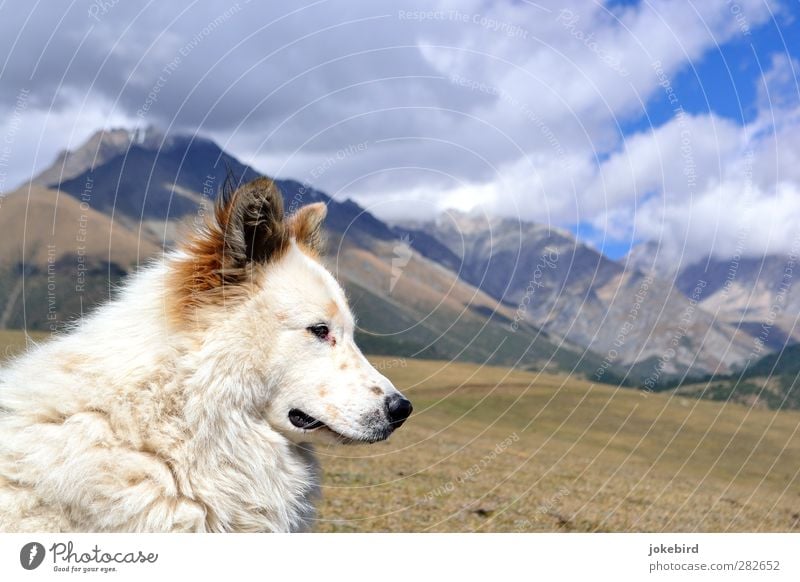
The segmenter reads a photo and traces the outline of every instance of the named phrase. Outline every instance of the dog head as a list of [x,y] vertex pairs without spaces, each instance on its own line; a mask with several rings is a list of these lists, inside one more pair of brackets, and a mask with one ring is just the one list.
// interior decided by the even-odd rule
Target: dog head
[[262,178],[223,193],[204,226],[180,248],[175,267],[171,270],[174,305],[173,314],[183,326],[192,325],[200,332],[205,347],[213,352],[218,363],[212,373],[224,375],[225,404],[244,414],[265,418],[270,426],[294,442],[373,442],[385,439],[408,418],[412,409],[411,403],[368,362],[354,342],[355,322],[341,286],[321,263],[322,225],[327,207],[321,203],[305,206],[289,217],[284,217],[282,195],[272,181]]

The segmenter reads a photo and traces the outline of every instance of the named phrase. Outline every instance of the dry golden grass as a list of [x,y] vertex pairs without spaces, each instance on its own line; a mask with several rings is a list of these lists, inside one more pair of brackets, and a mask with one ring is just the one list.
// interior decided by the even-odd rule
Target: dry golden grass
[[405,367],[389,367],[384,371],[415,402],[415,415],[387,443],[361,447],[323,449],[318,452],[325,469],[318,531],[800,531],[800,413],[751,410],[745,407],[597,386],[562,376],[542,375],[447,362],[408,361]]
[[[324,470],[323,495],[316,531],[755,531],[800,531],[800,413],[757,409],[590,384],[582,380],[467,364],[373,358],[373,362],[414,401],[415,414],[388,442],[366,446],[325,448],[317,450]],[[17,351],[26,344],[20,332],[0,332],[0,356]]]

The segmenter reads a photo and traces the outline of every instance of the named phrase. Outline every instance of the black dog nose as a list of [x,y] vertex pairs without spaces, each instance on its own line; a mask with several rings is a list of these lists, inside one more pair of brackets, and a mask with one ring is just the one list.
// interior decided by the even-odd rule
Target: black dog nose
[[411,402],[399,394],[396,393],[386,397],[386,403],[388,418],[394,430],[400,427],[410,415],[413,409]]

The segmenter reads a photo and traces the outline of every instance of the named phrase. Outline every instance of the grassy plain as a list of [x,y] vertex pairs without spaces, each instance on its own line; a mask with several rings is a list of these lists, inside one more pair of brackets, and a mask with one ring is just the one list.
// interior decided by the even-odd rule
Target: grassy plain
[[800,531],[800,413],[773,411],[598,385],[560,375],[540,374],[467,364],[376,358],[372,360],[414,401],[415,414],[386,444],[318,450],[326,474],[317,531]]

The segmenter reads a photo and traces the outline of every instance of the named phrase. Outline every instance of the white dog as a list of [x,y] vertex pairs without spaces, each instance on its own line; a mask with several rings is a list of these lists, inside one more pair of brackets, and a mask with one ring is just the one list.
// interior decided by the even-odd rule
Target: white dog
[[9,365],[0,376],[0,531],[294,531],[307,529],[313,519],[313,501],[318,492],[318,469],[310,443],[373,442],[385,439],[411,414],[411,403],[368,363],[353,341],[354,321],[341,288],[318,260],[325,204],[308,205],[285,220],[281,195],[271,180],[259,179],[222,195],[205,227],[157,263],[132,277],[116,300],[102,307],[68,334],[49,341]]

